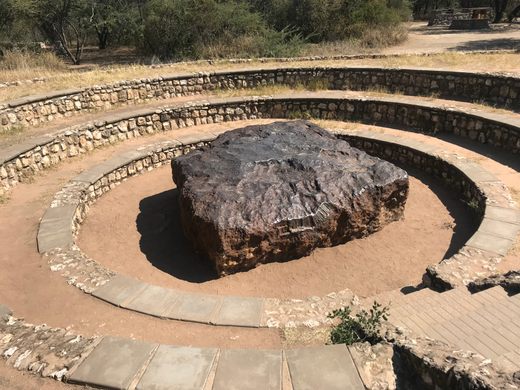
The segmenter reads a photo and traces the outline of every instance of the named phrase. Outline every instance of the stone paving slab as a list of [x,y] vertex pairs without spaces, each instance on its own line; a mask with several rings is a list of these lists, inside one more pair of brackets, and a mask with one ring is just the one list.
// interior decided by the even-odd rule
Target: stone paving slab
[[73,88],[71,89],[66,89],[64,90],[47,92],[20,98],[7,102],[7,105],[12,108],[24,105],[29,104],[40,102],[56,98],[65,97],[83,92],[84,88],[79,89],[77,88]]
[[164,315],[170,306],[171,306],[179,299],[179,293],[174,290],[152,285],[147,285],[144,289],[140,290],[139,294],[126,303],[122,305],[124,308],[142,313],[159,317],[169,317]]
[[505,256],[509,251],[513,245],[513,241],[508,239],[503,238],[479,231],[477,231],[467,243],[467,246],[483,250]]
[[40,223],[37,238],[38,249],[39,253],[44,253],[52,249],[59,248],[68,249],[74,244],[73,231],[73,221],[77,206],[76,204],[68,204],[57,207],[47,209],[47,210]]
[[281,390],[282,378],[282,351],[265,350],[225,350],[221,352],[216,372],[214,383],[213,390]]
[[148,285],[137,280],[121,275],[117,275],[104,285],[95,290],[92,295],[114,305],[123,307],[134,298],[141,294],[148,286]]
[[4,148],[0,148],[0,164],[3,164],[8,161],[14,160],[19,157],[23,154],[32,150],[40,146],[46,145],[54,140],[54,137],[47,135],[40,136],[36,136],[27,140],[23,140],[15,144],[8,146]]
[[484,218],[479,228],[479,231],[485,233],[507,239],[512,241],[516,240],[518,233],[520,233],[520,225]]
[[476,183],[483,182],[495,182],[499,181],[496,176],[484,169],[479,165],[470,161],[461,161],[452,163],[458,168],[472,181]]
[[145,154],[152,153],[159,150],[160,149],[164,150],[174,148],[182,145],[183,144],[175,140],[169,140],[167,141],[161,142],[158,144],[154,144],[142,146],[136,149],[139,152]]
[[226,296],[223,301],[222,306],[214,322],[215,325],[230,326],[253,327],[260,327],[263,310],[263,299],[259,298],[237,297]]
[[202,390],[207,381],[218,351],[217,349],[207,349],[167,346],[161,345],[157,350],[154,356],[140,381],[137,386],[137,390]]
[[166,310],[164,314],[165,317],[173,319],[204,323],[210,324],[215,314],[222,304],[222,298],[217,296],[198,294],[191,294],[179,293],[177,301],[173,302]]
[[218,137],[214,134],[210,133],[195,133],[191,134],[176,135],[175,140],[179,142],[183,145],[191,145],[197,143],[204,142],[208,142],[212,141]]
[[117,170],[119,168],[127,165],[146,156],[147,154],[146,152],[135,150],[130,150],[125,152],[114,157],[107,161],[107,164],[110,168],[105,174],[109,172]]
[[134,379],[144,366],[157,346],[156,344],[111,337],[105,337],[69,377],[69,381],[73,383],[86,384],[97,387],[121,390],[128,389]]
[[520,225],[520,210],[517,210],[509,208],[505,208],[493,206],[486,206],[486,218],[507,222]]
[[343,390],[347,389],[352,390],[364,390],[364,386],[349,352],[345,345],[334,345],[321,347],[301,349],[287,350],[286,355],[292,382],[294,390]]
[[92,184],[103,177],[106,174],[112,171],[111,166],[109,162],[105,162],[83,172],[77,176],[72,180],[75,182],[79,182],[83,183]]

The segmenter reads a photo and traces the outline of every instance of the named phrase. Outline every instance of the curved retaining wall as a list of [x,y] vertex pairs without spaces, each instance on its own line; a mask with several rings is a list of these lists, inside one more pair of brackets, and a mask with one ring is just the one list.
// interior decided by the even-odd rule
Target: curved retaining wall
[[501,148],[513,153],[520,152],[520,122],[497,114],[471,114],[453,109],[446,109],[441,106],[410,104],[397,99],[354,99],[341,97],[341,93],[328,93],[308,94],[272,97],[218,99],[202,102],[180,105],[153,111],[147,110],[116,118],[109,122],[84,124],[50,135],[28,140],[17,145],[13,149],[0,151],[0,195],[18,183],[40,171],[57,164],[61,161],[109,144],[144,135],[198,125],[241,120],[265,118],[303,118],[332,119],[361,122],[403,128],[434,135],[440,133],[450,133]]
[[[298,300],[283,300],[258,297],[239,298],[212,295],[192,294],[150,285],[137,280],[113,273],[86,256],[75,244],[75,236],[91,205],[104,194],[127,179],[160,166],[185,153],[201,147],[216,137],[211,133],[202,137],[194,135],[127,152],[93,168],[75,178],[57,194],[42,219],[38,234],[38,250],[47,255],[51,268],[66,277],[69,283],[96,297],[123,308],[166,318],[220,325],[260,327],[281,327],[297,324],[303,324],[311,318],[317,324],[330,322],[326,315],[334,308],[339,308],[349,304],[354,295],[348,290],[332,293],[325,296]],[[492,215],[498,208],[485,205],[487,201],[497,205],[501,202],[492,189],[500,182],[477,165],[458,156],[442,156],[438,149],[413,141],[381,134],[342,133],[337,135],[373,155],[380,156],[405,166],[417,168],[442,181],[469,204],[473,204],[473,210],[483,222],[480,229],[486,226],[485,220],[489,220],[503,232],[508,229],[509,223]],[[454,280],[447,269],[428,278],[428,284],[440,289],[448,289],[462,284],[462,280]],[[485,263],[501,255],[489,247],[489,254],[480,252],[481,244],[472,238],[463,251],[477,251],[483,255],[475,259],[483,265],[475,273],[484,270],[492,271]],[[206,302],[208,307],[202,312],[194,313],[188,308],[176,302]],[[471,257],[466,256],[464,264],[455,268],[460,276],[466,268],[475,269]],[[509,231],[510,236],[509,245],[512,245],[520,227]],[[232,318],[227,313],[242,313]],[[169,298],[157,301],[156,296]],[[478,237],[483,232],[477,232],[473,237]],[[504,208],[499,210],[516,211]]]
[[320,89],[343,90],[383,90],[392,93],[403,93],[409,95],[437,96],[457,100],[486,102],[493,105],[515,109],[520,109],[520,78],[501,75],[451,71],[411,69],[367,68],[303,68],[260,69],[192,74],[183,74],[158,78],[123,81],[109,85],[69,90],[23,98],[0,105],[0,133],[14,126],[36,126],[42,123],[84,112],[110,108],[114,106],[134,104],[180,96],[194,95],[217,89],[234,89],[251,88],[267,85],[285,85],[293,87],[300,85],[314,86]]

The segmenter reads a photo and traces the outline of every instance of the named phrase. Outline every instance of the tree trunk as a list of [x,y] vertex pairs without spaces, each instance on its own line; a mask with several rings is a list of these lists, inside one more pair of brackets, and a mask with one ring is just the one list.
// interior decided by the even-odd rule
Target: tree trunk
[[96,27],[96,32],[98,40],[98,47],[101,51],[102,50],[106,49],[108,46],[109,34],[110,36],[109,29],[105,26],[104,26],[100,28]]
[[494,0],[495,10],[495,17],[493,22],[495,23],[499,23],[502,19],[506,8],[507,8],[508,0]]
[[520,17],[520,5],[518,5],[508,16],[509,23],[510,22],[512,22],[516,17]]

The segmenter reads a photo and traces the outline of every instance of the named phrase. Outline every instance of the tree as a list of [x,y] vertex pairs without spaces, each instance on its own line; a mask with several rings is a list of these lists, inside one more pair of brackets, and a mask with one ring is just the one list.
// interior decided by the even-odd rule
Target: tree
[[0,0],[0,19],[2,22],[0,25],[0,34],[4,35],[5,33],[9,31],[15,18],[13,8],[9,0]]
[[141,32],[141,18],[139,10],[139,6],[141,2],[137,2],[130,0],[91,0],[92,14],[92,25],[97,37],[99,49],[106,49],[111,40],[127,43],[131,41],[138,41],[135,38],[139,36]]
[[55,45],[58,51],[64,54],[76,65],[80,64],[84,46],[87,39],[93,16],[93,10],[91,4],[86,0],[17,0],[14,4],[19,15],[22,15],[31,20],[45,38]]
[[146,10],[144,32],[144,50],[162,58],[179,58],[188,57],[195,58],[204,57],[207,52],[206,48],[212,45],[219,48],[224,56],[226,52],[232,54],[231,48],[239,50],[241,45],[244,49],[244,53],[251,49],[251,54],[262,51],[261,47],[266,43],[261,41],[271,32],[261,15],[250,11],[248,4],[242,1],[192,0],[151,0]]
[[493,0],[493,3],[495,11],[495,17],[493,22],[495,23],[499,23],[502,19],[504,15],[506,9],[508,5],[508,0]]
[[520,17],[520,5],[519,5],[513,9],[508,16],[509,23],[510,22],[512,22],[514,18]]

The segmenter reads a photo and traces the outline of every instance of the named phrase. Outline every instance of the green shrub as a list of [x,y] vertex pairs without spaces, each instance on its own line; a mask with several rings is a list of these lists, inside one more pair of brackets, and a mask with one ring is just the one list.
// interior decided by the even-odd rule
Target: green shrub
[[207,58],[241,56],[263,56],[296,55],[302,44],[300,37],[289,29],[279,31],[269,28],[262,15],[251,11],[248,4],[242,1],[190,0],[151,0],[146,10],[144,30],[144,43],[143,47],[147,53],[168,59],[193,58]]
[[354,37],[358,38],[375,27],[384,28],[397,27],[401,22],[410,18],[411,14],[410,4],[408,0],[265,0],[249,0],[253,7],[264,15],[270,25],[278,29],[288,26],[296,29],[304,36],[313,42],[332,41],[342,40]]
[[354,316],[352,316],[352,309],[348,307],[333,311],[328,318],[339,320],[339,324],[334,327],[331,332],[330,339],[331,343],[336,344],[344,344],[351,345],[358,342],[368,342],[372,344],[376,344],[382,340],[381,331],[383,322],[387,321],[389,308],[382,305],[374,301],[372,308],[368,311],[362,310]]

